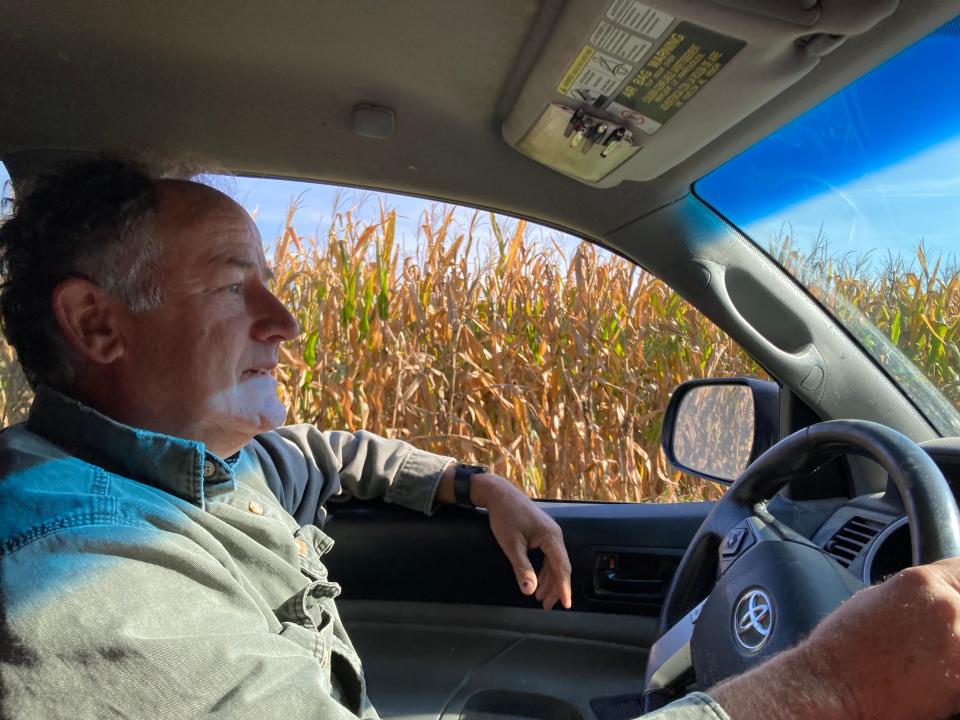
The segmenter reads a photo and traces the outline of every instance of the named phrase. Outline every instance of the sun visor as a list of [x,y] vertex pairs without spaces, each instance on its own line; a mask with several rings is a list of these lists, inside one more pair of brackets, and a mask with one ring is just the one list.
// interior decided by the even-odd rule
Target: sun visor
[[611,187],[625,180],[651,180],[668,171],[806,75],[847,37],[865,32],[896,9],[896,0],[574,0],[568,2],[501,129],[504,139],[518,151],[555,170],[598,187]]

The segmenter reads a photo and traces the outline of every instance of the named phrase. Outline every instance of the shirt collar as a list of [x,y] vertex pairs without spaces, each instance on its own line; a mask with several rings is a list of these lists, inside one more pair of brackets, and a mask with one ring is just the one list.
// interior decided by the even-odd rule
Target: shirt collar
[[118,422],[87,406],[48,387],[39,387],[27,419],[27,429],[54,443],[75,457],[108,471],[158,488],[203,507],[210,495],[234,489],[235,485],[234,471],[239,453],[226,460],[206,451],[203,443],[132,427]]

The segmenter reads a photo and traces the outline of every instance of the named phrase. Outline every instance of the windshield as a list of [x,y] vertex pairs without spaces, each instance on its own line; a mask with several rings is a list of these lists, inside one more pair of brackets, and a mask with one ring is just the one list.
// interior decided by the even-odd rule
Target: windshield
[[898,383],[943,435],[960,435],[960,266],[956,252],[960,225],[960,72],[960,21],[958,17],[699,181],[694,190],[800,281]]

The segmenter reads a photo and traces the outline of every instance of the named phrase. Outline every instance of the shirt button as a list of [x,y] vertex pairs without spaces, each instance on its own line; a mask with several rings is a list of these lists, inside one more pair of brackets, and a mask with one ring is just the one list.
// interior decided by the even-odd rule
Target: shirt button
[[216,469],[214,463],[209,460],[205,460],[203,468],[203,474],[204,478],[209,478],[213,476]]
[[298,552],[299,555],[304,557],[307,555],[308,547],[307,543],[301,538],[296,538],[295,542],[297,546]]
[[255,501],[250,501],[248,507],[249,511],[254,514],[258,515],[262,515],[264,513],[264,509],[262,505]]

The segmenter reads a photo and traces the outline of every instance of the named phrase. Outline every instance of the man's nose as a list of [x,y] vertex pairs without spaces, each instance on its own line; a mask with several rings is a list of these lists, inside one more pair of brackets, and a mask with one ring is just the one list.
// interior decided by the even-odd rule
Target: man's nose
[[260,301],[261,305],[259,316],[253,327],[254,339],[264,342],[282,342],[294,339],[300,334],[300,327],[298,322],[276,295],[271,292],[268,288],[264,287],[261,293]]

